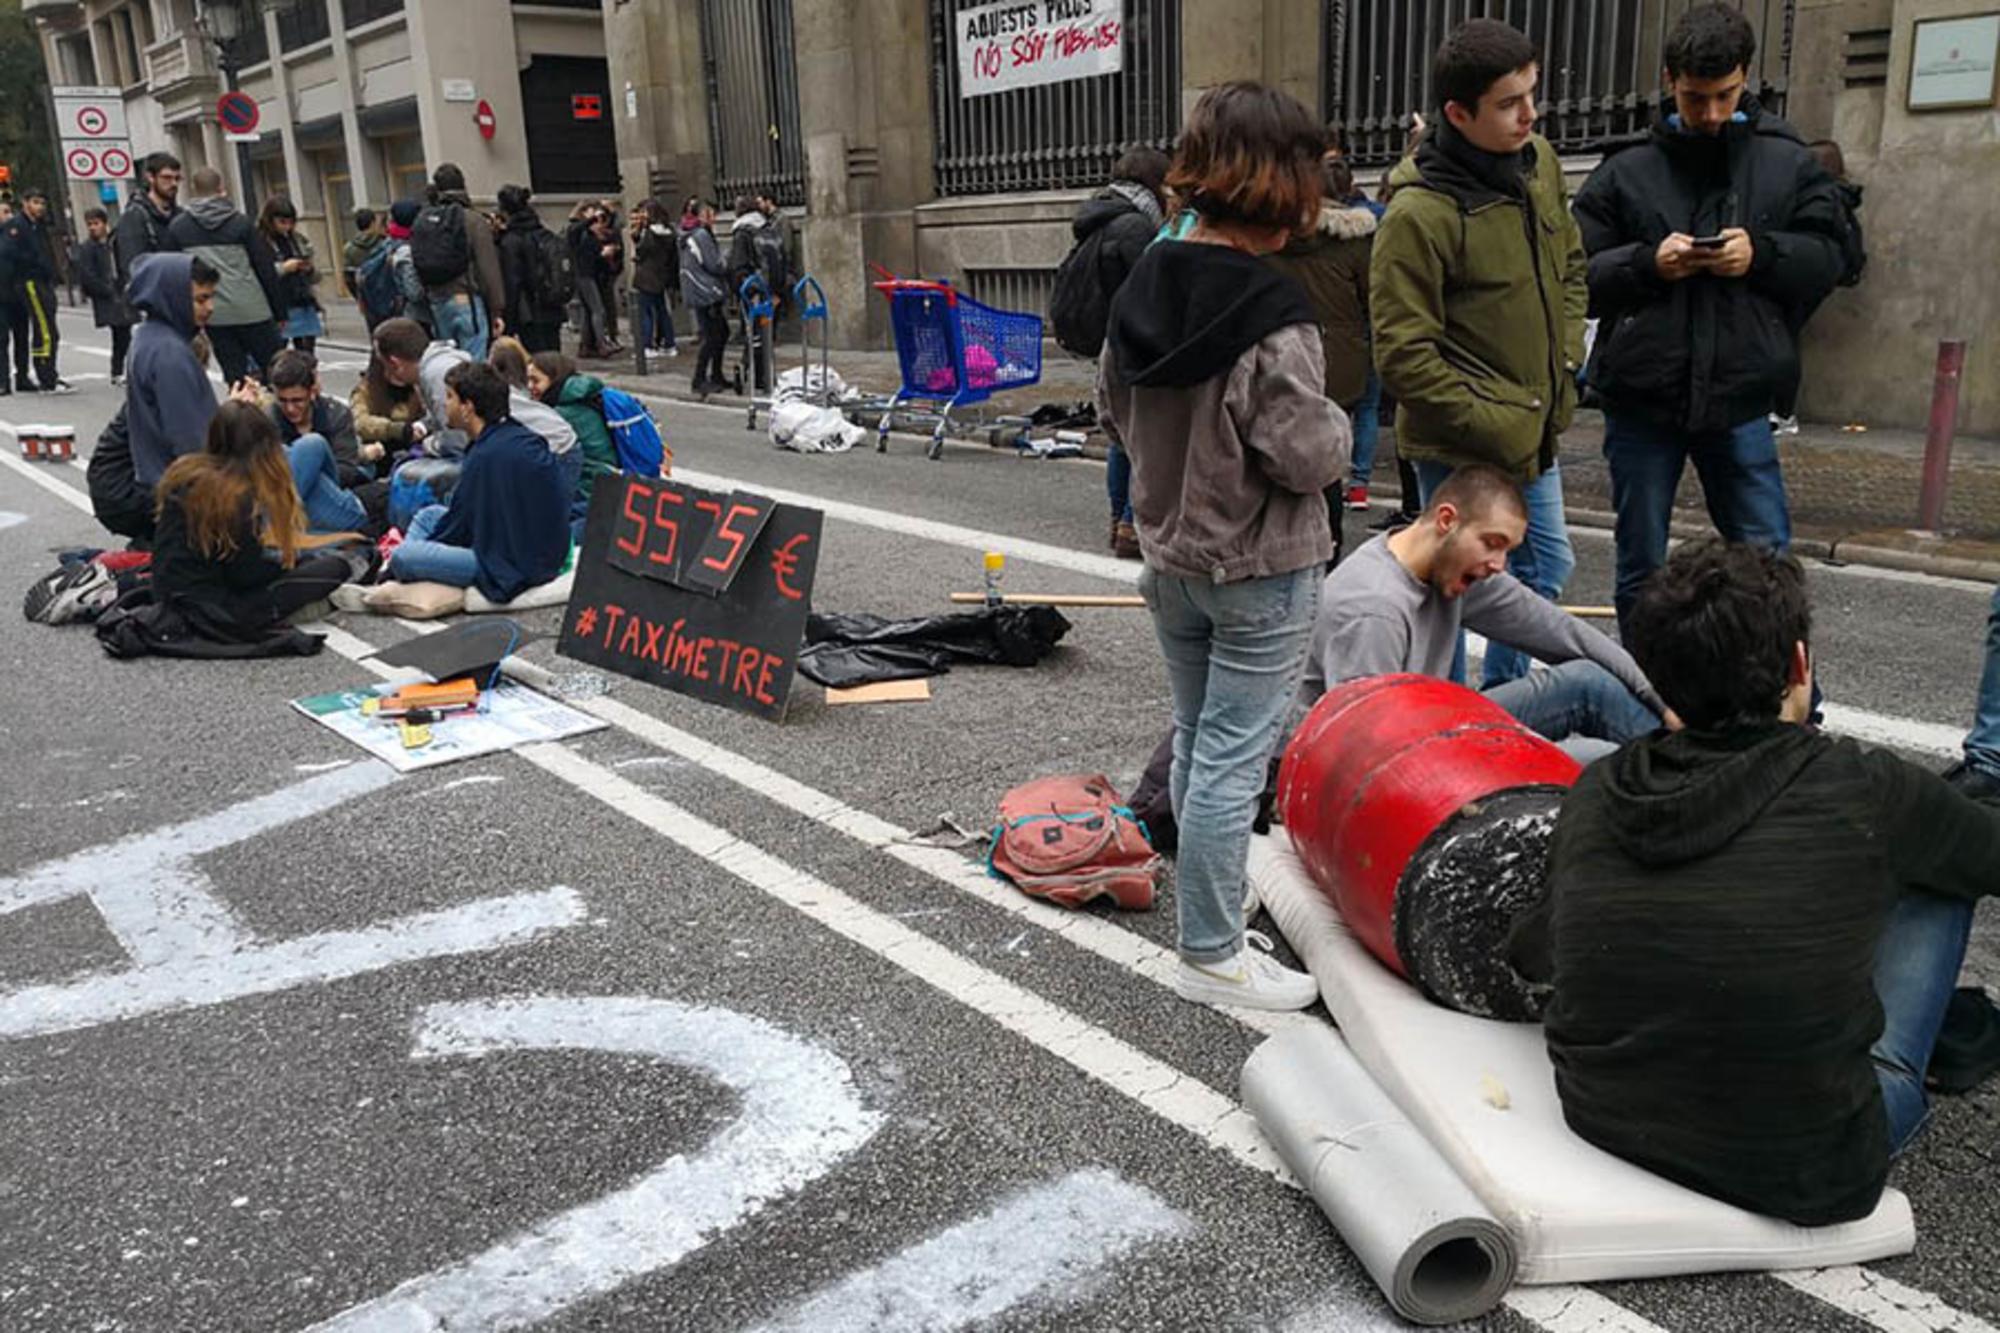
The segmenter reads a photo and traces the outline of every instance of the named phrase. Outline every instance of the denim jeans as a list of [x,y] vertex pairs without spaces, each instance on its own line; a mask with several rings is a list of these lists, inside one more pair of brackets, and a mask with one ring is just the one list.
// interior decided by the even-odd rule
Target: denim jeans
[[1666,560],[1675,492],[1687,461],[1693,461],[1713,524],[1724,539],[1786,549],[1791,535],[1788,506],[1774,435],[1768,418],[1762,415],[1726,431],[1690,432],[1643,418],[1606,412],[1604,452],[1609,467],[1615,518],[1616,558],[1615,604],[1622,625],[1644,583]]
[[[1522,583],[1549,600],[1557,599],[1575,567],[1575,555],[1567,530],[1559,467],[1552,466],[1521,489],[1528,513],[1526,539],[1508,556],[1508,571]],[[1489,643],[1484,660],[1482,686],[1483,690],[1525,676],[1532,662],[1528,655],[1510,646]],[[1424,504],[1452,471],[1447,465],[1420,460],[1415,463]],[[1462,683],[1465,677],[1463,638],[1454,660],[1453,679]]]
[[337,462],[327,441],[319,433],[305,433],[286,447],[288,463],[303,507],[309,533],[329,533],[359,530],[366,521],[366,509],[362,501],[340,485]]
[[390,578],[401,581],[433,582],[468,588],[476,582],[479,572],[478,561],[472,549],[431,540],[432,533],[448,512],[445,505],[431,505],[421,510],[412,518],[404,540],[392,553],[388,566]]
[[1129,456],[1121,444],[1112,441],[1107,447],[1107,487],[1111,516],[1114,521],[1132,522],[1130,495],[1131,466]]
[[1973,902],[1914,890],[1905,893],[1894,907],[1879,947],[1874,982],[1884,1013],[1884,1031],[1871,1051],[1888,1120],[1891,1153],[1901,1152],[1917,1134],[1930,1114],[1923,1079],[1962,966],[1974,913]]
[[675,332],[665,293],[638,293],[639,337],[640,346],[652,351],[658,344],[655,339],[664,339],[663,350],[676,350]]
[[1592,661],[1572,660],[1541,670],[1532,670],[1520,678],[1489,688],[1484,694],[1529,729],[1556,743],[1578,735],[1619,745],[1655,731],[1662,720],[1606,669]]
[[1280,575],[1225,584],[1144,569],[1138,586],[1150,610],[1168,670],[1176,726],[1170,788],[1179,828],[1176,892],[1180,954],[1193,963],[1216,963],[1234,956],[1243,946],[1242,900],[1249,839],[1268,764],[1297,690],[1313,626],[1321,572],[1317,566]]
[[461,295],[432,303],[435,339],[452,342],[476,361],[485,361],[488,350],[490,323],[485,304],[478,295]]
[[1369,486],[1379,435],[1381,394],[1381,382],[1371,367],[1363,394],[1351,411],[1353,445],[1351,459],[1352,485]]
[[1995,779],[2000,779],[2000,587],[1996,587],[1990,607],[1984,661],[1973,725],[1964,742],[1964,756],[1969,765]]

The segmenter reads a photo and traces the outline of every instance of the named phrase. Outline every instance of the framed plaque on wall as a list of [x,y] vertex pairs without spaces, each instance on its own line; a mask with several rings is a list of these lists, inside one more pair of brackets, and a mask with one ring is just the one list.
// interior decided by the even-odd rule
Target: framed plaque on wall
[[1991,106],[2000,87],[2000,12],[1985,14],[1921,20],[1914,25],[1907,108],[1914,112],[1985,108]]

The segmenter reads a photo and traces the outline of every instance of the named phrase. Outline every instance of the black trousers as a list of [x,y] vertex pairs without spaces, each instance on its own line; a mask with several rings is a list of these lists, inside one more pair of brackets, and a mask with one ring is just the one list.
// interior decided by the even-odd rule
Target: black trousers
[[[57,308],[53,283],[35,278],[21,284],[20,304],[23,312],[23,325],[28,343],[27,354],[32,359],[35,377],[41,388],[46,390],[55,388],[59,381],[56,358],[60,337],[56,314]],[[16,348],[17,373],[22,360],[21,350]]]
[[725,352],[730,338],[730,329],[722,302],[697,308],[700,342],[694,374],[694,384],[699,385],[718,385],[722,382]]
[[123,377],[133,334],[131,324],[115,324],[110,326],[111,338],[111,357],[110,374],[113,379],[119,379]]
[[528,353],[532,354],[544,351],[561,351],[561,324],[559,320],[529,322],[509,331],[517,335]]
[[271,595],[279,617],[288,617],[302,608],[329,597],[333,590],[352,578],[353,570],[348,560],[337,554],[322,553],[309,556],[302,554],[293,568],[271,585]]
[[221,327],[210,325],[207,331],[218,368],[227,383],[233,385],[248,373],[254,373],[259,380],[264,378],[270,361],[286,344],[276,322],[265,321],[254,324]]

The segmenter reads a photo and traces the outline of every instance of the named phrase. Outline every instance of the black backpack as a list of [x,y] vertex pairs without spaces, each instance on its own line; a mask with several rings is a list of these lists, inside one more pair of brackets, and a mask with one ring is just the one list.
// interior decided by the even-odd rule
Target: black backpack
[[531,304],[540,312],[564,312],[577,293],[574,252],[566,240],[544,226],[528,232],[530,266],[528,287]]
[[1843,286],[1854,286],[1858,284],[1866,268],[1867,256],[1863,231],[1858,212],[1862,196],[1861,188],[1843,180],[1836,182],[1844,223],[1841,244],[1844,268],[1838,283]]
[[454,201],[427,206],[419,215],[411,230],[410,241],[411,259],[418,276],[428,287],[439,287],[454,281],[467,273],[471,260],[471,247],[463,207]]
[[1056,271],[1049,303],[1050,320],[1056,341],[1065,350],[1083,357],[1097,357],[1103,346],[1108,322],[1109,296],[1104,289],[1101,270],[1102,247],[1107,228],[1100,227],[1076,243]]
[[778,223],[773,220],[754,234],[752,244],[758,270],[769,287],[773,298],[781,300],[788,296],[789,276],[789,257],[786,251],[783,233]]

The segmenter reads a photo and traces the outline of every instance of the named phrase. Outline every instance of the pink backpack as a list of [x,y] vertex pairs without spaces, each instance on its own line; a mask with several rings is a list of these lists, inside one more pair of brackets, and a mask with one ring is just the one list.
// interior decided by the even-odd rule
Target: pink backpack
[[1109,895],[1119,907],[1135,910],[1151,909],[1165,862],[1152,848],[1147,832],[1104,776],[1065,775],[1039,779],[1014,788],[1003,797],[989,855],[989,873],[1011,881],[1025,893],[1074,909],[1101,895]]

